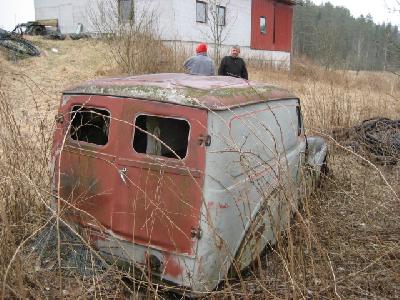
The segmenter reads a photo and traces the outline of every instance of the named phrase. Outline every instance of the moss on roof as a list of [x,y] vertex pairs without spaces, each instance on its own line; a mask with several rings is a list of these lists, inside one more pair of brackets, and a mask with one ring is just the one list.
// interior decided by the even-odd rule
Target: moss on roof
[[192,85],[176,84],[172,84],[166,81],[158,81],[154,82],[150,81],[143,82],[133,81],[124,81],[120,80],[106,81],[92,81],[70,89],[64,92],[64,94],[75,94],[102,95],[140,99],[172,103],[181,105],[212,109],[226,109],[230,107],[246,105],[257,102],[263,102],[269,100],[294,97],[285,90],[270,85],[243,81],[238,84],[220,84],[226,82],[227,79],[213,80],[205,81],[206,84],[200,88]]

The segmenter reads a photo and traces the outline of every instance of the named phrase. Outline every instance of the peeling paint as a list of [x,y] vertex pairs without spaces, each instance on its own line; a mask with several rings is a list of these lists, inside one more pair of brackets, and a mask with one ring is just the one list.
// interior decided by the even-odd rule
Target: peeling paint
[[63,95],[61,104],[62,106],[66,105],[69,101],[71,97],[70,95]]
[[[106,108],[111,114],[108,141],[106,145],[102,146],[87,142],[79,143],[67,137],[65,147],[59,152],[69,122],[59,123],[54,138],[53,150],[55,171],[61,173],[59,184],[55,179],[53,188],[60,186],[58,193],[70,204],[76,204],[80,214],[68,216],[68,220],[102,232],[98,234],[89,230],[89,241],[100,249],[124,260],[145,266],[152,257],[158,267],[152,272],[163,279],[196,291],[212,290],[225,275],[234,259],[240,260],[240,268],[245,266],[260,252],[267,242],[274,240],[269,211],[275,219],[280,217],[279,195],[272,195],[278,185],[279,166],[292,166],[293,171],[297,171],[300,153],[305,151],[305,138],[293,124],[297,124],[299,100],[286,91],[266,84],[250,82],[232,77],[207,77],[182,74],[155,74],[130,77],[95,80],[66,91],[61,103],[59,113],[70,117],[73,105],[82,105],[90,101],[90,106]],[[136,152],[133,145],[136,117],[143,114],[183,119],[191,124],[187,146],[187,156],[182,160]],[[240,163],[244,154],[263,160],[264,164],[245,164],[252,169],[244,169]],[[285,143],[292,143],[279,153],[264,150],[271,148],[285,138]],[[199,144],[199,137],[211,136],[212,141],[210,145]],[[229,139],[241,146],[241,156],[232,149]],[[247,140],[253,134],[259,134],[260,138]],[[269,105],[263,103],[269,100],[278,100]],[[281,155],[286,156],[287,162],[282,163]],[[209,113],[208,109],[225,111]],[[267,120],[262,129],[257,126]],[[268,145],[256,145],[259,140]],[[242,142],[246,132],[246,142]],[[192,234],[201,231],[202,235]]]
[[174,277],[177,277],[182,274],[184,270],[178,261],[175,261],[174,257],[173,257],[167,253],[165,253],[164,256],[165,273],[170,275]]

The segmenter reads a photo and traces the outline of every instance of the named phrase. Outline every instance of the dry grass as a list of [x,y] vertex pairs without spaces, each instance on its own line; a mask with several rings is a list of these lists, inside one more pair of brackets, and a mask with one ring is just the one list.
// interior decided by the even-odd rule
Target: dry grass
[[338,127],[349,127],[353,126],[361,121],[379,116],[398,119],[400,112],[399,100],[400,82],[399,77],[391,73],[338,71],[328,71],[314,65],[295,62],[291,72],[277,72],[273,70],[261,70],[254,67],[251,78],[257,80],[273,83],[291,90],[302,99],[303,109],[308,128],[319,130],[329,131]]
[[[399,189],[400,171],[398,166],[376,168],[329,137],[333,129],[350,127],[365,119],[380,116],[400,119],[400,78],[387,73],[335,71],[329,72],[311,64],[298,62],[290,72],[250,67],[250,79],[273,83],[291,90],[302,99],[302,107],[309,134],[322,133],[330,143],[330,168],[333,174],[325,180],[325,186],[305,197],[302,211],[297,214],[284,238],[262,258],[261,267],[251,270],[239,280],[232,280],[208,297],[217,299],[232,296],[240,298],[291,299],[297,298],[318,299],[394,299],[400,297],[400,210]],[[62,90],[68,86],[93,77],[115,75],[121,70],[107,59],[105,44],[97,41],[46,41],[35,37],[36,42],[45,50],[45,56],[14,62],[8,61],[0,53],[0,240],[0,278],[4,279],[4,296],[16,298],[109,298],[138,297],[138,293],[129,291],[123,278],[130,276],[113,266],[95,276],[82,277],[64,268],[59,272],[57,259],[37,263],[38,255],[31,251],[32,243],[27,239],[47,222],[55,224],[47,208],[51,197],[49,164],[53,120]],[[160,296],[170,298],[169,294],[159,294],[151,289],[140,293],[144,298]],[[176,62],[170,70],[179,69]]]

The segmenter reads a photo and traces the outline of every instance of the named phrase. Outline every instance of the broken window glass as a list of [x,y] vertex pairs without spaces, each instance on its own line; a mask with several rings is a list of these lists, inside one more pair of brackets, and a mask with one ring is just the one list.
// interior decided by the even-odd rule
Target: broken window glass
[[140,115],[136,118],[135,125],[133,147],[136,152],[165,157],[178,159],[178,158],[182,159],[186,157],[188,144],[190,125],[186,120],[177,119],[173,118],[144,115]]
[[110,114],[108,111],[101,109],[84,107],[80,106],[74,106],[71,113],[71,121],[70,136],[73,140],[85,142],[94,144],[99,145],[106,145],[108,142],[108,138],[110,119]]

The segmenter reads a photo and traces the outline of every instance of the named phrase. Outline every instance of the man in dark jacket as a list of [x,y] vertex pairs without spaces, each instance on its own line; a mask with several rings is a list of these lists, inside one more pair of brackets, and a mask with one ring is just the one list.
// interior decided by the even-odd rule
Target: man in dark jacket
[[222,60],[218,71],[218,75],[227,76],[239,77],[248,80],[248,74],[247,69],[245,63],[243,59],[239,57],[240,51],[240,47],[238,46],[233,46],[231,49],[231,55],[229,56],[225,56]]

